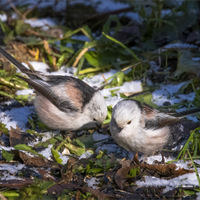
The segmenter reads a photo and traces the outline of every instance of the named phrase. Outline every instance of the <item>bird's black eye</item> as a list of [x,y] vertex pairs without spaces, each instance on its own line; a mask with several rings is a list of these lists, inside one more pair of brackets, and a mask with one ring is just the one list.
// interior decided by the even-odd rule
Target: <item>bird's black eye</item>
[[96,121],[95,117],[94,119],[93,117],[93,121]]
[[131,124],[131,121],[128,121],[127,123],[128,125]]

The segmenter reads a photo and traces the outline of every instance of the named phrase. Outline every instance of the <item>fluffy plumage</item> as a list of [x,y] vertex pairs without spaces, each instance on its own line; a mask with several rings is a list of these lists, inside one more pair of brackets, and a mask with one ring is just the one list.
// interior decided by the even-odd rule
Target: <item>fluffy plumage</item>
[[18,76],[25,81],[35,89],[37,93],[34,104],[37,112],[40,118],[45,124],[51,128],[55,129],[66,130],[73,130],[88,129],[93,128],[97,126],[101,126],[107,115],[107,107],[104,99],[100,92],[91,87],[84,82],[76,78],[68,76],[49,75],[45,75],[40,72],[27,69],[13,57],[1,48],[0,47],[0,52],[4,57],[18,68],[29,77],[27,78]]
[[178,121],[185,116],[198,112],[200,112],[199,108],[177,114],[177,116],[163,113],[153,108],[146,104],[142,104],[135,100],[123,100],[118,103],[113,109],[112,117],[110,125],[110,129],[112,136],[117,143],[124,148],[129,151],[134,152],[140,152],[146,155],[149,155],[158,150],[162,150],[163,146],[166,145],[170,138],[170,130],[169,126],[173,124]]

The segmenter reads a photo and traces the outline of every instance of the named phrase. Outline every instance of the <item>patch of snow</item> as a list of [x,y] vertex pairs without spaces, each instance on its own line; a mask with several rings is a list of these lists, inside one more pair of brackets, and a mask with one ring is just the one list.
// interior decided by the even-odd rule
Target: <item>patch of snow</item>
[[154,72],[159,72],[157,71],[161,68],[153,61],[151,61],[149,62],[150,66],[149,72],[151,73]]
[[25,166],[26,168],[25,164],[9,165],[11,164],[0,164],[0,171],[9,171],[10,174],[15,174],[20,170],[22,170]]
[[37,141],[31,142],[27,145],[32,146],[34,146],[39,143],[41,142],[45,142],[56,135],[59,134],[59,130],[57,131],[53,131],[45,132],[41,133],[42,140],[40,142],[39,138]]
[[7,151],[16,150],[12,147],[7,147],[0,145],[0,150],[4,149],[5,150]]
[[1,123],[6,124],[6,128],[8,128],[10,130],[11,125],[14,128],[16,128],[16,126],[20,127],[21,130],[24,131],[27,129],[26,124],[28,121],[28,117],[32,112],[33,114],[34,110],[33,106],[29,107],[27,106],[23,106],[25,107],[15,108],[14,108],[9,111],[8,110],[4,112],[0,112],[0,122],[3,122]]
[[63,162],[62,163],[63,165],[67,164],[68,160],[69,160],[69,156],[63,155],[61,154],[63,153],[58,152],[60,157],[61,158]]
[[[182,175],[178,177],[168,180],[157,178],[155,177],[145,176],[145,181],[136,181],[136,185],[140,187],[145,187],[152,186],[156,187],[157,186],[161,187],[162,186],[166,186],[166,189],[163,191],[164,193],[170,191],[168,190],[173,190],[173,189],[178,187],[182,185],[190,185],[195,186],[193,185],[199,186],[198,181],[195,173],[187,173],[189,174]],[[200,171],[200,169],[198,169],[198,174]]]
[[[106,100],[107,105],[112,105],[113,108],[120,100],[122,100],[121,96],[120,98],[120,93],[126,93],[137,92],[141,92],[142,90],[142,88],[141,81],[132,81],[130,82],[125,82],[122,86],[118,87],[116,87],[104,89],[101,91],[100,91],[104,97],[107,97]],[[120,90],[116,91],[115,92],[117,96],[116,98],[116,96],[112,97],[110,91],[115,90],[117,90],[118,89]]]
[[191,59],[194,61],[200,61],[200,57],[195,57]]
[[25,89],[23,90],[18,90],[16,93],[16,95],[27,95],[28,94],[33,95],[34,93],[34,89]]
[[22,178],[14,176],[16,175],[11,175],[9,172],[5,171],[4,171],[2,175],[4,176],[1,176],[1,181],[5,180],[3,181],[10,180],[14,180],[12,179],[17,180],[15,179],[20,180],[25,180]]
[[13,100],[5,101],[7,102],[2,102],[0,105],[12,105],[10,104],[14,103],[15,100],[11,99]]
[[30,26],[34,28],[37,27],[43,27],[47,25],[50,26],[56,26],[57,24],[57,20],[52,18],[48,18],[50,17],[46,18],[34,19],[27,19],[26,18],[25,23],[32,25]]
[[[26,63],[22,62],[21,64],[28,69],[29,69],[28,65]],[[17,68],[16,73],[20,73],[21,71],[16,67]]]
[[[117,96],[111,97],[111,94],[109,97],[105,99],[106,101],[106,105],[109,106],[111,105],[113,108],[119,101],[124,100],[122,98]],[[105,96],[103,92],[102,94],[104,96]]]
[[118,92],[120,93],[133,92],[142,92],[142,88],[141,81],[132,81],[130,82],[125,82],[120,88]]
[[51,149],[53,146],[53,144],[49,144],[51,145],[47,145],[49,146],[43,150],[39,152],[38,153],[42,155],[49,160],[52,160],[51,157],[52,156]]
[[2,22],[6,22],[7,20],[7,15],[5,14],[0,14],[0,19]]
[[190,102],[194,100],[195,94],[194,92],[187,94],[179,94],[175,96],[177,97],[171,96],[175,93],[184,85],[184,82],[181,83],[176,85],[168,84],[170,85],[163,85],[162,84],[161,89],[156,90],[151,94],[153,95],[152,102],[158,105],[159,106],[163,106],[163,103],[167,101],[171,103],[171,105],[174,105],[175,103],[179,103],[184,100],[188,100],[188,102]]
[[91,151],[86,151],[86,152],[82,154],[79,158],[79,160],[82,159],[90,158],[91,156],[92,155],[93,155]]
[[[153,155],[155,156],[151,156],[147,157],[147,162],[148,164],[152,164],[155,162],[153,161],[157,161],[156,160],[160,162],[161,160],[162,162],[162,156],[160,155]],[[171,158],[168,158],[164,157],[164,161],[167,162],[174,159]],[[143,158],[144,157],[141,157],[141,161]]]
[[39,71],[43,73],[49,72],[50,68],[46,63],[34,61],[29,61],[29,62],[33,67],[36,71]]
[[61,75],[65,76],[63,75],[70,76],[74,76],[75,72],[76,74],[77,68],[72,67],[68,67],[62,66],[58,71],[52,72],[51,71],[51,75]]
[[166,51],[166,49],[187,49],[194,48],[198,48],[198,46],[196,45],[185,43],[172,43],[174,44],[169,44],[165,45],[162,49],[162,51]]
[[[198,120],[196,116],[192,115],[188,116],[186,116],[186,118],[195,122],[198,122]],[[187,109],[185,106],[184,108],[176,109],[176,110],[178,113],[181,112],[188,110]]]
[[[99,74],[89,78],[87,77],[82,80],[87,83],[91,86],[94,87],[94,86],[99,87],[101,83],[102,84],[104,82],[104,78],[103,77],[104,75],[105,79],[108,79],[109,78],[118,72],[117,70],[111,69],[110,71],[103,73],[102,73]],[[107,82],[111,82],[113,80],[111,79]],[[101,75],[103,74],[103,76]]]
[[20,16],[16,13],[12,13],[11,17],[13,18],[11,19],[18,19],[19,17]]
[[[161,12],[161,16],[162,18],[166,16],[172,16],[173,12],[172,13],[172,9],[163,9]],[[180,11],[175,13],[174,12],[175,16],[183,16],[184,14],[184,12]]]
[[[114,106],[117,103],[123,99],[120,97],[120,93],[131,92],[141,92],[142,90],[141,81],[132,81],[130,82],[125,82],[122,86],[110,88],[105,88],[107,89],[100,90],[101,94],[105,97],[108,97],[104,100],[106,100],[107,106],[110,105]],[[102,73],[99,74],[89,78],[84,78],[83,81],[84,81],[90,85],[90,86],[99,88],[104,81],[104,79],[103,77],[104,75],[105,79],[107,79],[111,77],[119,71],[111,69],[110,71],[103,73]],[[115,90],[116,90],[119,89],[116,93],[117,96],[112,97],[110,91]],[[107,82],[111,82],[112,81],[112,77],[111,79]],[[103,74],[103,76],[101,75]]]
[[88,187],[92,187],[93,189],[97,189],[99,188],[95,185],[99,184],[99,182],[100,182],[98,178],[94,177],[89,178],[91,179],[87,178],[86,177],[86,182],[88,185]]

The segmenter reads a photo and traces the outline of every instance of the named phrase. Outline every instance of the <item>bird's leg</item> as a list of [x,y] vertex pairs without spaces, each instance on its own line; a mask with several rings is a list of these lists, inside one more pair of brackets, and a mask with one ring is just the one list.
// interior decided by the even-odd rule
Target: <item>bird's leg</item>
[[157,164],[165,164],[165,160],[164,156],[162,152],[158,151],[161,155],[162,159],[161,161],[156,160],[152,163]]

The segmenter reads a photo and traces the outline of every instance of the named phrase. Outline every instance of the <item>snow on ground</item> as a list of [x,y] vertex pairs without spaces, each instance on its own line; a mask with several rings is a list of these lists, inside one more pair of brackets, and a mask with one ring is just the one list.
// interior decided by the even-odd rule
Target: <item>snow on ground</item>
[[198,48],[198,46],[196,45],[185,43],[171,43],[173,44],[168,44],[164,46],[164,47],[160,50],[165,51],[168,49],[185,49]]
[[[24,164],[10,165],[12,164],[0,164],[0,169],[1,180],[7,180],[16,179],[23,180],[23,178],[17,178],[15,175],[18,171],[24,169],[22,168],[26,168],[26,165]],[[3,171],[3,175],[2,177],[2,173],[1,171]]]
[[88,187],[92,187],[92,188],[96,189],[99,188],[95,185],[97,185],[101,182],[100,181],[99,179],[95,177],[90,177],[92,178],[86,178],[86,182],[88,185]]
[[90,157],[92,154],[92,152],[90,151],[86,151],[86,152],[82,154],[79,158],[79,161],[81,159],[85,159]]
[[152,102],[158,105],[159,106],[163,106],[163,103],[166,102],[170,102],[171,105],[174,105],[176,103],[180,103],[185,100],[189,100],[187,101],[190,102],[194,100],[195,94],[194,92],[193,92],[189,94],[179,94],[175,96],[173,96],[174,94],[178,92],[178,91],[184,84],[184,82],[174,85],[172,84],[165,85],[161,85],[160,89],[155,90],[152,94],[153,95]]
[[[145,187],[143,186],[149,187],[147,186],[152,186],[156,187],[157,186],[159,187],[163,186],[167,186],[166,187],[163,192],[164,193],[165,193],[169,191],[175,189],[173,188],[178,188],[180,186],[185,186],[183,185],[192,186],[198,186],[199,184],[195,173],[190,173],[168,180],[162,179],[151,176],[145,176],[145,181],[136,181],[136,185],[140,187]],[[200,173],[200,169],[198,169],[198,173]]]
[[39,152],[38,153],[42,155],[49,160],[52,160],[51,157],[52,156],[51,149],[53,146],[54,145],[48,145],[48,147],[43,150]]
[[[105,101],[106,99],[107,106],[111,105],[114,107],[122,98],[120,97],[120,93],[133,92],[141,92],[142,90],[142,88],[141,81],[132,81],[130,82],[125,82],[122,86],[110,88],[108,88],[101,90],[100,91],[103,96],[106,97]],[[104,76],[106,80],[107,79],[111,77],[118,72],[118,71],[111,69],[110,71],[103,73],[101,73],[90,78],[84,78],[83,80],[91,86],[94,87],[95,87],[99,88],[104,81],[103,75]],[[117,96],[112,97],[111,92],[111,91],[115,90],[119,90],[115,92]],[[111,78],[108,82],[108,83],[112,81],[112,79]]]
[[42,27],[43,30],[48,30],[49,26],[56,26],[58,23],[56,19],[51,18],[47,17],[49,18],[32,19],[27,19],[26,18],[25,23],[32,25],[30,26],[34,28],[37,27]]
[[28,118],[30,114],[34,112],[34,107],[32,106],[23,106],[25,107],[15,108],[14,108],[8,111],[0,112],[0,122],[1,122],[6,125],[6,129],[7,128],[10,130],[11,125],[14,128],[16,128],[16,126],[21,127],[19,128],[23,131],[27,130],[26,123],[28,122]]
[[6,22],[7,20],[7,15],[5,14],[0,14],[0,19],[2,22]]
[[46,63],[34,61],[30,61],[29,63],[31,64],[34,69],[34,70],[39,71],[44,73],[49,72],[50,68]]

